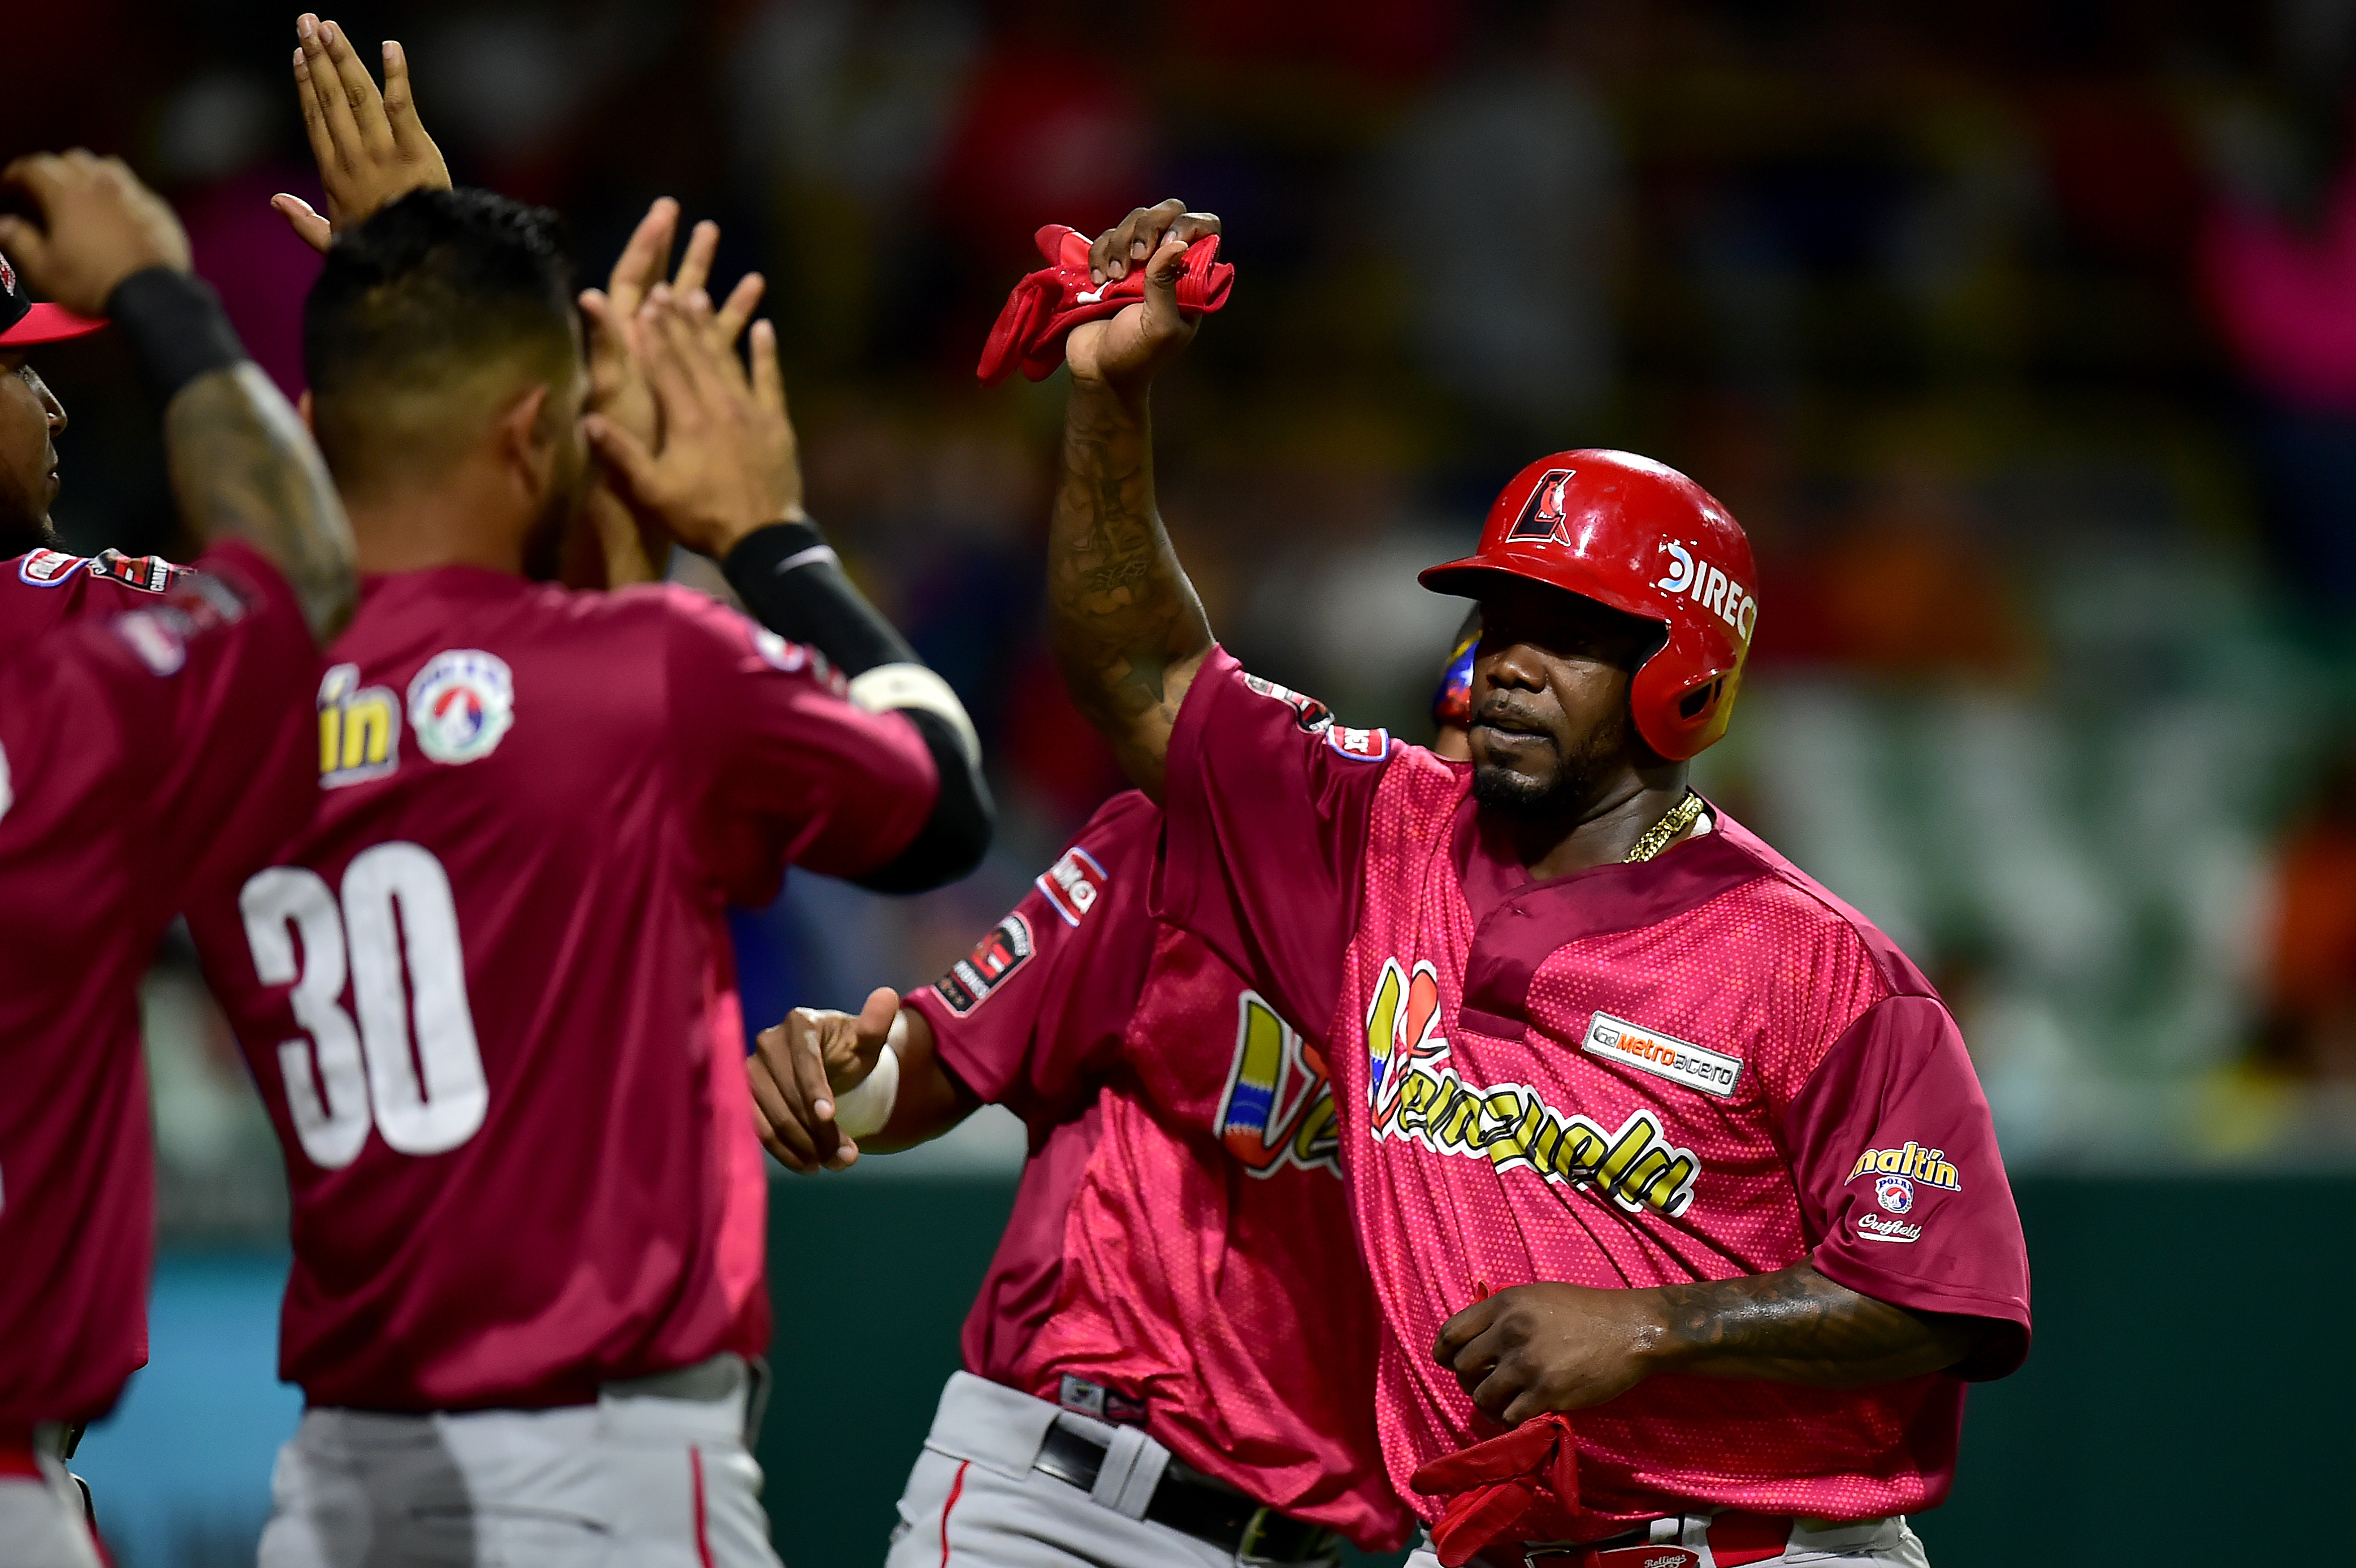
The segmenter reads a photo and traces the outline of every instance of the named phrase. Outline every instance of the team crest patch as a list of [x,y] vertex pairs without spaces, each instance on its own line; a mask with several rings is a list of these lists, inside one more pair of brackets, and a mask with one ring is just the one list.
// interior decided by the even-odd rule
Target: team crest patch
[[949,972],[934,983],[935,992],[956,1016],[966,1016],[1030,959],[1034,947],[1029,925],[1019,913],[1010,913],[986,936],[967,957],[957,961]]
[[1876,1199],[1880,1208],[1892,1214],[1905,1214],[1913,1206],[1913,1184],[1910,1178],[1898,1176],[1879,1176],[1876,1185]]
[[406,694],[408,714],[420,750],[428,759],[449,765],[466,764],[490,755],[513,723],[514,693],[510,668],[496,655],[478,650],[449,650],[429,660],[409,684]]
[[1582,1047],[1587,1053],[1719,1098],[1730,1098],[1740,1079],[1743,1064],[1740,1058],[1665,1036],[1598,1011],[1593,1015]]
[[30,551],[19,561],[19,576],[21,581],[30,585],[40,587],[56,587],[61,585],[86,564],[85,558],[63,552],[43,548]]
[[398,769],[400,708],[398,696],[385,685],[359,687],[358,665],[344,662],[332,667],[323,678],[316,698],[321,788],[340,788],[386,777]]
[[1049,906],[1066,925],[1076,928],[1101,897],[1109,880],[1103,865],[1084,848],[1075,844],[1033,883]]
[[1243,680],[1248,688],[1258,694],[1281,702],[1295,709],[1297,725],[1306,734],[1322,734],[1333,724],[1334,715],[1327,706],[1317,700],[1255,675],[1246,673]]

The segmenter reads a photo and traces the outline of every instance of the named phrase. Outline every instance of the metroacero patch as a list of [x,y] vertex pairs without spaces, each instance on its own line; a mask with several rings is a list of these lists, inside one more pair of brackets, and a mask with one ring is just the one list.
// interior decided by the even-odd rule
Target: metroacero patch
[[1581,1047],[1587,1053],[1721,1099],[1732,1097],[1743,1067],[1740,1058],[1663,1035],[1599,1011],[1594,1014]]
[[1030,927],[1020,913],[1009,913],[965,958],[958,961],[933,985],[936,993],[955,1016],[967,1015],[1033,956],[1034,945]]

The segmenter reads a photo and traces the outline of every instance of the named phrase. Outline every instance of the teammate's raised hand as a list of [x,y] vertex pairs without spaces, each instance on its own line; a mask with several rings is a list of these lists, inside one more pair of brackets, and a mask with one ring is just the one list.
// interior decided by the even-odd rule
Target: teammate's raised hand
[[341,27],[306,12],[297,21],[298,46],[292,59],[297,94],[329,210],[324,218],[297,196],[281,193],[271,203],[305,242],[323,253],[334,236],[415,188],[450,188],[452,182],[445,161],[417,116],[403,49],[396,40],[381,45],[385,85],[381,92]]
[[752,327],[750,375],[724,339],[708,297],[701,289],[684,297],[658,284],[637,316],[625,322],[616,317],[610,302],[584,296],[584,306],[600,330],[624,333],[654,395],[661,433],[653,446],[607,413],[592,413],[584,424],[625,498],[689,547],[721,560],[744,534],[776,521],[802,518],[802,485],[795,435],[787,415],[774,327],[765,319]]
[[0,213],[0,249],[16,261],[35,290],[69,309],[91,317],[102,316],[116,286],[134,274],[159,265],[186,273],[191,264],[186,232],[167,204],[141,183],[121,160],[75,149],[60,155],[40,154],[19,157],[0,170],[0,186],[22,194],[35,210],[31,217]]
[[857,1144],[835,1124],[836,1097],[857,1087],[873,1070],[900,1011],[899,994],[886,987],[873,990],[857,1015],[829,1010],[794,1009],[781,1024],[761,1032],[747,1067],[756,1109],[755,1127],[765,1146],[787,1168],[801,1174],[846,1167],[859,1157]]
[[[661,435],[654,396],[632,354],[626,332],[618,328],[638,316],[651,289],[663,282],[663,271],[675,243],[680,209],[677,200],[664,196],[652,203],[611,271],[605,290],[584,290],[580,302],[591,323],[589,354],[592,382],[589,409],[609,417],[653,447]],[[719,225],[707,220],[695,224],[669,287],[675,299],[709,301],[707,287],[720,237]],[[766,289],[765,278],[758,272],[746,274],[708,317],[709,332],[730,349],[743,335]]]
[[1178,308],[1176,286],[1186,248],[1201,237],[1223,231],[1216,215],[1187,211],[1183,202],[1175,199],[1138,209],[1091,244],[1091,279],[1100,284],[1127,276],[1132,270],[1142,269],[1146,282],[1144,298],[1107,320],[1074,328],[1066,340],[1066,358],[1076,380],[1129,391],[1143,385],[1159,367],[1190,342],[1199,322]]

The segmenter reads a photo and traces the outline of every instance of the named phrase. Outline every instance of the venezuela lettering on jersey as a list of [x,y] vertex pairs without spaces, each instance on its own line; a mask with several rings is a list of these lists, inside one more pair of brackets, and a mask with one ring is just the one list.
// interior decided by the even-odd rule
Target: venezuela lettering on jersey
[[1365,1016],[1373,1136],[1418,1144],[1435,1153],[1489,1160],[1499,1171],[1525,1165],[1550,1181],[1582,1188],[1592,1186],[1632,1212],[1649,1207],[1676,1218],[1689,1209],[1701,1164],[1692,1152],[1671,1144],[1660,1117],[1647,1109],[1635,1110],[1616,1131],[1547,1105],[1536,1088],[1507,1082],[1485,1088],[1465,1081],[1451,1064],[1436,969],[1429,961],[1418,961],[1411,973],[1395,959],[1386,961]]
[[1246,989],[1239,997],[1237,1033],[1233,1064],[1213,1127],[1229,1155],[1255,1176],[1267,1177],[1284,1168],[1323,1168],[1339,1179],[1337,1120],[1325,1063],[1318,1052],[1278,1015],[1258,993]]

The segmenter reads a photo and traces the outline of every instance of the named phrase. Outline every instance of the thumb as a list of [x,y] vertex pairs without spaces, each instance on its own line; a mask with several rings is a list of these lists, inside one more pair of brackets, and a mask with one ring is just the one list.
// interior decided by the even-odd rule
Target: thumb
[[271,206],[285,218],[294,232],[315,250],[322,253],[327,250],[332,235],[331,225],[305,201],[290,193],[280,193],[272,198]]
[[872,1065],[878,1058],[899,1013],[901,1002],[898,993],[888,987],[878,987],[869,995],[856,1020],[857,1047],[862,1059]]
[[1145,313],[1144,324],[1149,338],[1161,339],[1183,334],[1190,328],[1177,306],[1177,284],[1183,274],[1187,245],[1173,236],[1166,238],[1147,264],[1143,302]]
[[659,510],[656,496],[659,487],[656,461],[647,447],[635,435],[604,414],[593,413],[584,416],[583,428],[626,496],[647,508]]

